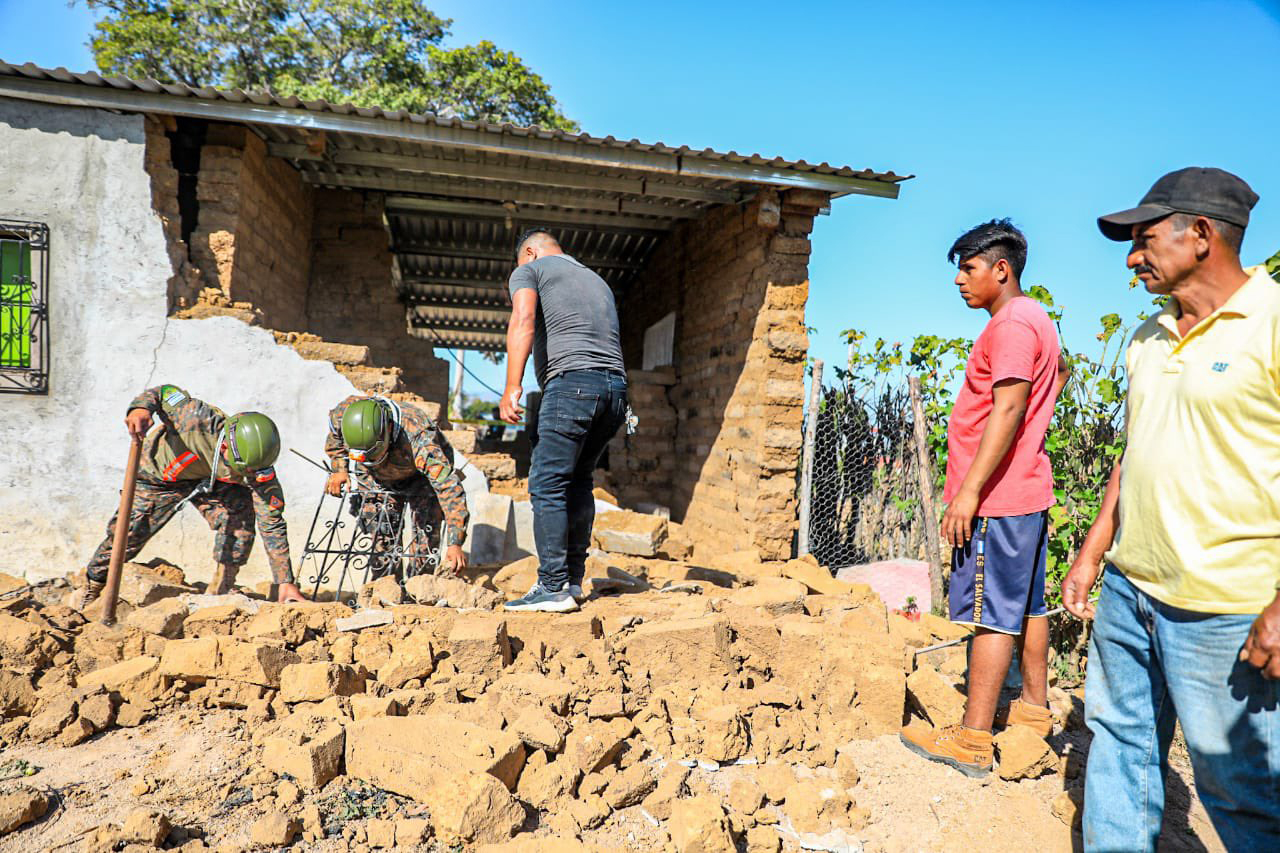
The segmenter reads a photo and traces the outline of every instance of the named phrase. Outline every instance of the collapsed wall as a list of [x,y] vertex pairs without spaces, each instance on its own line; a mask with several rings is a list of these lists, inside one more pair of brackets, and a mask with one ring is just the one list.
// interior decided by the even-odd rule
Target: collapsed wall
[[[45,222],[50,228],[51,389],[47,396],[7,395],[0,410],[0,494],[0,570],[31,580],[61,575],[83,565],[104,534],[107,521],[116,506],[129,442],[122,423],[125,404],[144,388],[164,382],[176,384],[226,410],[259,409],[278,421],[285,444],[313,456],[321,452],[328,408],[356,389],[327,362],[307,361],[288,347],[277,346],[270,333],[232,318],[174,319],[167,285],[184,286],[191,269],[170,259],[183,253],[166,235],[174,233],[171,219],[153,210],[151,162],[163,157],[148,150],[143,116],[0,99],[0,218]],[[192,567],[198,578],[211,563],[212,539],[202,519],[189,511],[173,521],[140,558],[161,554]],[[286,515],[295,549],[300,545],[318,498],[323,475],[286,451],[277,466],[288,497]],[[243,578],[251,582],[268,576],[262,549],[256,547]]]
[[668,494],[673,517],[683,521],[695,542],[723,550],[756,549],[766,560],[790,557],[796,524],[796,478],[801,448],[804,368],[808,342],[803,313],[808,291],[807,266],[813,217],[829,197],[823,192],[792,190],[782,194],[762,193],[746,205],[725,205],[680,228],[659,246],[622,299],[624,357],[630,367],[644,364],[645,331],[673,312],[675,325],[673,349],[674,379],[658,371],[633,375],[640,427],[629,448],[621,436],[611,448],[611,458],[624,459],[609,472],[626,500],[664,500]]

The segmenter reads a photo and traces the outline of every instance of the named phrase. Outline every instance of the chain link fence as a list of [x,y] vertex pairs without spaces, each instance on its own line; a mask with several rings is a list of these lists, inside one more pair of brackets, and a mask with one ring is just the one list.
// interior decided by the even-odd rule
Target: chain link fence
[[[933,485],[934,471],[921,472],[923,432],[918,436],[909,387],[883,387],[872,389],[847,383],[821,384],[821,365],[815,371],[816,395],[810,397],[810,411],[806,416],[806,437],[809,469],[801,480],[808,486],[807,519],[802,509],[802,523],[807,527],[800,546],[833,570],[852,565],[902,557],[936,563],[938,553],[936,541],[937,521],[931,516],[942,498]],[[801,506],[806,503],[802,484]],[[929,494],[922,492],[927,483]]]

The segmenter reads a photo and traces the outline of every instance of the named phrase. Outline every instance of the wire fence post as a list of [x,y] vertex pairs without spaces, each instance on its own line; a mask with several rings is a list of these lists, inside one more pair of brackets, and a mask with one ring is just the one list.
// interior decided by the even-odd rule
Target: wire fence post
[[810,393],[804,439],[799,514],[798,555],[802,556],[810,553],[810,544],[809,540],[813,465],[818,410],[824,365],[823,360],[815,359],[813,363]]
[[925,517],[925,534],[930,553],[930,572],[931,604],[933,608],[943,607],[944,602],[943,579],[943,554],[937,517],[933,499],[934,470],[927,442],[927,431],[918,377],[911,375],[908,379],[909,392],[913,414],[913,424],[922,510]]

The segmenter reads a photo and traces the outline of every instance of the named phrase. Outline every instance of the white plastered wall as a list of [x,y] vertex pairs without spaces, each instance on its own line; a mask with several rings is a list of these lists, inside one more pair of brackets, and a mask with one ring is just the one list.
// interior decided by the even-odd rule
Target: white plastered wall
[[[152,211],[150,181],[144,167],[143,117],[0,98],[0,218],[39,221],[50,227],[51,377],[48,396],[0,395],[0,570],[35,581],[81,568],[104,535],[106,523],[117,503],[129,443],[121,421],[128,401],[146,387],[174,383],[228,412],[255,408],[268,414],[279,424],[285,448],[277,468],[287,496],[287,519],[296,570],[325,474],[288,452],[289,447],[321,460],[328,408],[355,390],[328,362],[306,361],[290,348],[276,345],[271,334],[228,317],[183,321],[167,317],[166,281],[172,275],[159,217]],[[198,513],[188,506],[144,551],[141,559],[160,555],[184,567],[192,581],[209,579],[213,536]],[[240,581],[251,583],[270,577],[260,543]]]

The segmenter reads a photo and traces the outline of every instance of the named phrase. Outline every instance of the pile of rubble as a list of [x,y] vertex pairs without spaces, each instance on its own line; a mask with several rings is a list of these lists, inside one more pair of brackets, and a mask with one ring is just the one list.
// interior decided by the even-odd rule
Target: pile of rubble
[[[586,583],[595,596],[573,615],[513,614],[499,610],[505,595],[526,590],[537,570],[533,558],[464,579],[382,579],[362,589],[358,610],[337,602],[279,606],[250,595],[205,596],[164,563],[127,565],[118,626],[107,627],[59,602],[56,589],[16,589],[0,602],[0,739],[6,750],[33,744],[70,748],[114,727],[140,727],[171,714],[235,713],[246,736],[245,800],[228,795],[216,824],[174,829],[165,813],[144,807],[94,828],[83,838],[87,849],[179,847],[183,850],[273,848],[335,839],[352,848],[441,849],[462,843],[488,850],[672,849],[680,852],[851,848],[870,815],[854,799],[860,773],[844,744],[897,732],[909,712],[939,724],[955,722],[962,709],[963,644],[916,656],[916,649],[963,636],[963,630],[928,614],[916,622],[888,612],[869,587],[841,582],[811,560],[762,564],[752,552],[703,558],[662,518],[617,511],[600,517]],[[1001,777],[1076,776],[1079,768],[1031,731],[1015,727],[997,739]],[[36,777],[0,783],[0,833],[36,832],[58,802]],[[1059,726],[1079,724],[1071,696],[1054,690]],[[1069,824],[1075,815],[1074,790],[1055,805]]]

